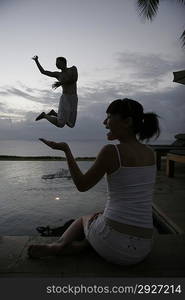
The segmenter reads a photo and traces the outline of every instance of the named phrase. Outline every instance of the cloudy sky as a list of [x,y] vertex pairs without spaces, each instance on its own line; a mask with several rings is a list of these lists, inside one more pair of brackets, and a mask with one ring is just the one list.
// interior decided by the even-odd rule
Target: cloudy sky
[[[104,139],[106,133],[102,123],[105,117],[105,111],[109,102],[117,98],[129,97],[142,103],[146,112],[151,111],[157,112],[161,117],[162,134],[161,139],[173,139],[175,133],[185,132],[184,116],[185,112],[185,86],[172,82],[173,78],[172,72],[185,69],[184,53],[179,38],[184,29],[185,5],[180,4],[176,1],[165,0],[161,2],[158,15],[152,22],[145,22],[138,14],[135,0],[4,0],[0,0],[0,26],[1,30],[0,39],[0,65],[1,69],[0,84],[0,142],[7,140],[34,140],[40,137],[71,140]],[[46,70],[56,71],[55,60],[57,56],[65,56],[68,60],[68,66],[76,65],[79,73],[78,88],[79,105],[77,122],[75,128],[57,128],[46,121],[34,122],[35,117],[42,111],[48,111],[52,108],[57,110],[61,89],[52,90],[51,86],[55,79],[41,75],[31,57],[37,54],[41,63]]]

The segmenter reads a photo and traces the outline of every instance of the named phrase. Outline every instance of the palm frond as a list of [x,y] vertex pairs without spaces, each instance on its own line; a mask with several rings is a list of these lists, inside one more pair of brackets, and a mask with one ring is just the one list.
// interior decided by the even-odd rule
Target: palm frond
[[180,37],[180,39],[182,43],[182,46],[184,49],[185,45],[185,30],[184,30]]
[[[151,22],[153,18],[153,16],[154,18],[157,13],[159,5],[159,0],[137,0],[137,3],[139,14],[144,17],[144,18],[150,20]],[[185,0],[180,0],[183,1]]]
[[[182,44],[182,48],[185,48],[185,30],[184,30],[180,37],[181,42]],[[185,0],[179,0],[177,1],[183,4],[185,4]]]

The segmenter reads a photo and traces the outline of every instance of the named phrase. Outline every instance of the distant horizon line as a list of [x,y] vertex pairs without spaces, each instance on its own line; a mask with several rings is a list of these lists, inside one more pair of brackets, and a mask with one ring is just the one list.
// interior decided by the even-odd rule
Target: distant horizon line
[[[0,161],[7,161],[5,160],[11,161],[32,160],[59,160],[66,161],[66,158],[62,156],[61,157],[59,156],[29,156],[7,155],[0,155]],[[84,156],[80,157],[75,157],[75,160],[94,160],[97,158],[94,156]]]
[[[89,138],[81,139],[68,139],[64,138],[65,141],[73,142],[78,141],[78,142],[81,141],[83,142],[88,141],[100,141],[104,142],[103,141],[108,139],[104,138],[106,139],[99,138],[95,139],[87,139]],[[33,142],[37,141],[38,143],[39,139],[39,138],[35,139],[0,139],[0,143],[2,141],[18,141]],[[175,137],[173,138],[166,138],[168,139],[163,138],[159,139],[161,138],[157,138],[156,141],[174,141],[172,140],[176,138]],[[155,137],[153,140],[155,141]]]

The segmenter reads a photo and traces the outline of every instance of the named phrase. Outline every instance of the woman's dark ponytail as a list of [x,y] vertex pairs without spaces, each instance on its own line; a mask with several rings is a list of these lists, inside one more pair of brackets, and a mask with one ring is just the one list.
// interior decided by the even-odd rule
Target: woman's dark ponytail
[[149,113],[143,113],[143,118],[142,123],[139,130],[138,135],[140,140],[148,140],[153,137],[156,136],[156,139],[160,134],[160,129],[159,124],[158,115],[152,112],[147,112]]
[[144,139],[148,140],[154,136],[156,136],[156,139],[160,134],[160,130],[159,126],[158,115],[152,112],[144,113],[143,110],[143,106],[138,102],[134,100],[126,98],[122,99],[118,99],[112,102],[108,107],[106,112],[115,115],[113,114],[117,114],[119,115],[124,119],[128,117],[132,117],[133,124],[132,125],[134,133],[138,136],[139,140],[143,141]]

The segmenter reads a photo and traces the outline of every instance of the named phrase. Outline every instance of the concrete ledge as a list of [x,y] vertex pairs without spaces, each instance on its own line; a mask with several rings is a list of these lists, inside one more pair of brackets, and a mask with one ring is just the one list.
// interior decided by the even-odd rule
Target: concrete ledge
[[41,243],[55,241],[56,238],[17,236],[5,236],[0,238],[0,277],[81,277],[160,277],[181,277],[185,276],[185,235],[160,235],[156,234],[154,238],[154,244],[153,249],[149,256],[142,262],[135,266],[127,267],[112,264],[107,262],[99,256],[96,253],[93,249],[75,256],[70,255],[61,257],[59,258],[51,257],[35,260],[29,259],[27,256],[27,248],[29,244],[36,243]]

